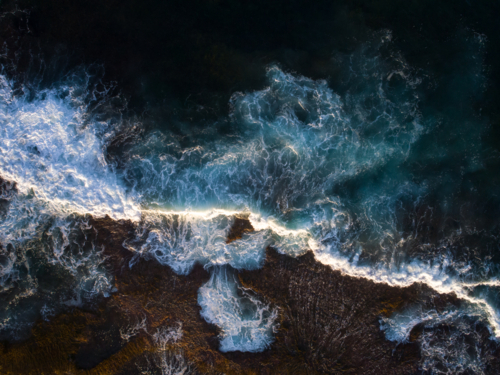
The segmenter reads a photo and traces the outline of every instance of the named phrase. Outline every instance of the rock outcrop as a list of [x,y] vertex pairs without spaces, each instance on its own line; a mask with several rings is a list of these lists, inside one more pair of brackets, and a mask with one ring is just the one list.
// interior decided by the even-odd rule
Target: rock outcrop
[[[218,328],[201,319],[197,297],[198,289],[209,279],[209,273],[199,265],[187,276],[177,275],[168,267],[142,257],[135,259],[135,254],[122,245],[134,236],[134,223],[127,221],[115,221],[109,218],[89,220],[95,231],[95,242],[103,248],[108,268],[114,275],[115,288],[110,298],[104,298],[93,308],[74,308],[48,321],[41,321],[35,326],[30,339],[19,343],[3,343],[1,348],[0,369],[5,374],[139,374],[148,367],[154,374],[169,365],[171,369],[184,369],[185,373],[224,374],[314,374],[318,373],[387,374],[408,374],[417,372],[420,358],[418,345],[413,342],[397,345],[386,340],[379,323],[380,318],[414,303],[426,304],[437,307],[461,303],[452,296],[439,296],[424,285],[415,285],[405,288],[398,288],[344,275],[316,261],[311,251],[296,259],[280,254],[272,248],[266,249],[266,260],[262,269],[255,271],[243,271],[238,274],[241,282],[279,310],[279,315],[276,336],[271,348],[261,353],[221,353],[218,349]],[[246,218],[238,218],[228,241],[235,239],[252,229]],[[418,328],[412,335],[412,340],[419,336]]]

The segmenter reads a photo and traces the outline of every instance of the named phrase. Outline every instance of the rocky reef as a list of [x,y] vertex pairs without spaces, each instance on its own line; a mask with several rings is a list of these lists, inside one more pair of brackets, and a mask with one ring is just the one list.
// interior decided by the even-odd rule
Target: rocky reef
[[[238,274],[241,284],[277,309],[278,316],[274,343],[262,353],[222,352],[218,350],[218,328],[201,318],[197,297],[198,290],[209,278],[209,273],[199,265],[187,276],[178,275],[155,260],[137,256],[123,245],[134,234],[134,223],[127,221],[116,221],[108,218],[91,218],[89,222],[94,229],[95,239],[102,248],[108,270],[114,275],[114,290],[109,298],[102,297],[94,306],[68,308],[65,312],[49,320],[40,320],[35,326],[29,339],[21,342],[5,342],[1,344],[0,368],[3,374],[138,374],[144,373],[263,374],[298,374],[333,373],[378,374],[382,373],[401,374],[418,373],[421,353],[416,340],[424,328],[419,325],[413,330],[407,343],[399,344],[387,341],[380,327],[380,319],[417,302],[439,310],[451,304],[461,304],[454,295],[438,295],[419,283],[403,289],[344,275],[316,261],[311,251],[296,259],[280,254],[272,248],[267,248],[264,267],[255,271],[242,271]],[[243,216],[235,219],[227,240],[231,241],[252,230],[251,224]]]

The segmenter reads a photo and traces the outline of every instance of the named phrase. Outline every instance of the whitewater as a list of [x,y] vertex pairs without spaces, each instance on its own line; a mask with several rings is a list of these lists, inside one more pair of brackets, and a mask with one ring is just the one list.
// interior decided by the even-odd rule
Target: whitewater
[[[381,320],[381,327],[390,341],[407,342],[412,328],[421,323],[432,325],[466,316],[487,323],[493,340],[500,339],[500,318],[494,291],[500,286],[496,274],[478,274],[473,267],[458,266],[451,256],[405,258],[405,245],[414,239],[401,231],[395,209],[403,197],[418,203],[429,188],[410,181],[399,166],[409,157],[413,145],[435,126],[421,116],[417,90],[419,78],[399,57],[389,64],[376,55],[368,58],[360,51],[357,79],[358,90],[340,97],[326,83],[285,72],[277,66],[267,68],[268,87],[260,91],[233,94],[229,119],[236,130],[228,136],[218,136],[217,124],[201,133],[187,133],[182,139],[167,131],[157,130],[146,132],[124,151],[122,165],[114,165],[107,156],[107,145],[122,128],[96,118],[85,99],[85,87],[69,79],[34,95],[14,95],[13,82],[0,77],[0,177],[15,184],[15,195],[10,190],[1,197],[7,202],[0,221],[0,289],[5,290],[23,285],[16,298],[0,314],[0,330],[15,331],[30,327],[38,313],[49,320],[59,305],[79,305],[98,295],[108,296],[113,293],[112,278],[103,266],[99,248],[90,246],[76,253],[69,251],[73,229],[88,226],[88,216],[131,220],[135,226],[135,239],[123,244],[135,254],[129,266],[139,257],[150,257],[186,276],[197,263],[210,270],[212,278],[199,290],[198,301],[203,319],[221,327],[220,350],[259,352],[272,345],[278,311],[239,284],[236,270],[256,270],[264,265],[266,247],[294,257],[313,251],[316,260],[347,275],[401,288],[420,282],[443,294],[453,293],[465,302],[460,309],[438,314],[432,311],[405,311]],[[41,253],[47,263],[62,268],[73,277],[71,297],[52,296],[52,306],[39,305],[39,312],[29,311],[22,322],[15,316],[21,309],[19,301],[39,294],[38,284],[31,276],[25,252],[28,247],[42,240],[46,242]],[[348,203],[336,193],[338,186],[361,175],[390,167],[386,185],[367,186],[356,199]],[[229,243],[226,238],[236,217],[249,220],[254,230]],[[363,256],[366,244],[376,245],[377,251],[370,257]],[[397,96],[392,95],[387,86],[397,81]],[[380,44],[390,43],[386,36]]]

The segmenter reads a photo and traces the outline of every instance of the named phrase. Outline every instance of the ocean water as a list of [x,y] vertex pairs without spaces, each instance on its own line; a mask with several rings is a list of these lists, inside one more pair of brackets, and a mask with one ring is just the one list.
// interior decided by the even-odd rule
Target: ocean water
[[[265,88],[249,92],[235,92],[229,101],[230,115],[204,127],[184,127],[181,133],[161,125],[129,131],[125,119],[104,120],[89,102],[88,82],[71,76],[37,92],[15,93],[13,83],[3,76],[0,81],[0,176],[17,184],[4,192],[0,228],[0,286],[10,301],[0,312],[2,337],[22,339],[38,317],[48,319],[66,306],[83,305],[113,293],[112,278],[103,266],[102,250],[87,239],[89,216],[132,220],[136,226],[135,238],[123,244],[135,253],[129,267],[140,257],[152,258],[179,274],[188,274],[197,262],[212,272],[210,280],[199,289],[198,301],[203,319],[220,327],[220,350],[258,352],[267,349],[273,341],[277,312],[269,303],[239,285],[236,271],[262,268],[267,246],[294,257],[312,249],[317,260],[347,275],[401,287],[420,282],[440,293],[455,293],[464,306],[446,311],[427,311],[421,306],[381,319],[380,326],[389,341],[408,342],[411,330],[420,324],[426,327],[419,341],[423,357],[422,367],[425,371],[440,363],[446,369],[482,371],[484,367],[480,349],[472,353],[464,340],[472,336],[475,324],[487,325],[492,342],[500,339],[498,247],[494,223],[482,222],[474,208],[477,202],[495,196],[495,187],[485,191],[474,177],[480,174],[490,156],[481,139],[489,122],[469,108],[454,112],[453,105],[430,108],[424,98],[425,87],[440,84],[423,71],[412,68],[393,44],[391,31],[381,31],[351,54],[336,53],[330,64],[337,64],[343,73],[343,82],[334,89],[327,81],[308,78],[286,70],[276,64],[267,67]],[[465,54],[452,63],[454,79],[448,88],[451,99],[481,95],[488,79],[482,59],[486,37],[469,31],[461,40],[474,59]],[[255,230],[228,244],[226,238],[236,217],[247,217]],[[116,138],[128,139],[115,158],[111,145]],[[432,337],[430,328],[446,324],[454,329]],[[463,346],[453,347],[452,342],[463,342]]]

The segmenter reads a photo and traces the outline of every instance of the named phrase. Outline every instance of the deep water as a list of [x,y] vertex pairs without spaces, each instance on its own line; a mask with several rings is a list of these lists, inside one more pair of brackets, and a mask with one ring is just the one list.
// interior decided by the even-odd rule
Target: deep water
[[[20,2],[32,13],[19,10],[2,14],[2,32],[6,40],[0,83],[0,168],[1,186],[0,253],[0,337],[12,341],[25,339],[38,318],[48,320],[71,306],[89,307],[114,293],[112,275],[104,265],[103,249],[93,244],[89,216],[131,220],[135,226],[134,238],[123,244],[134,253],[129,268],[141,257],[152,259],[184,276],[199,263],[211,272],[211,278],[197,293],[202,317],[219,328],[219,351],[261,352],[272,346],[277,327],[277,311],[238,281],[237,271],[262,268],[268,245],[295,258],[312,249],[316,260],[348,275],[400,287],[422,282],[439,293],[453,293],[464,303],[438,311],[418,305],[379,319],[385,339],[399,343],[408,342],[413,328],[424,326],[418,342],[422,354],[421,371],[433,373],[485,373],[489,361],[474,343],[484,339],[475,333],[477,325],[485,325],[495,346],[500,337],[499,156],[500,137],[498,36],[491,20],[498,3],[468,2],[433,4],[409,2],[404,9],[387,2],[319,3],[311,7],[298,2],[271,5],[230,2],[165,2],[159,9],[170,13],[165,30],[159,31],[160,11],[151,13],[152,1],[140,6],[129,0],[116,12],[111,3]],[[254,230],[231,242],[226,239],[236,218],[248,219]],[[125,29],[122,22],[133,18],[138,31]],[[84,31],[74,18],[88,16]]]

